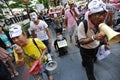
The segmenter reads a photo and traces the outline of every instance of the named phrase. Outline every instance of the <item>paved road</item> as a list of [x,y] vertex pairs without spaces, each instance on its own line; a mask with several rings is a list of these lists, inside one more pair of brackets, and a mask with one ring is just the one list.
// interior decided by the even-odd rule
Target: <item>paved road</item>
[[[52,51],[54,58],[58,63],[58,65],[57,69],[53,72],[54,78],[54,80],[87,80],[87,78],[84,67],[81,64],[81,57],[79,51],[79,50],[76,46],[75,47],[73,43],[69,43],[69,39],[68,42],[68,47],[69,45],[68,50],[69,51],[68,55],[62,57],[58,57],[58,53],[55,53],[53,45],[52,47]],[[95,64],[95,74],[96,80],[120,80],[120,75],[119,77],[120,71],[120,49],[119,51],[120,47],[120,43],[117,44],[111,45],[110,44],[111,52],[113,54],[111,54],[106,58],[100,61],[97,61]],[[27,68],[24,66],[22,67],[16,67],[20,74],[19,76],[13,79],[14,80],[34,80],[32,76],[29,76],[27,72],[28,72]],[[55,35],[53,30],[52,32],[53,34],[53,40],[55,39]]]

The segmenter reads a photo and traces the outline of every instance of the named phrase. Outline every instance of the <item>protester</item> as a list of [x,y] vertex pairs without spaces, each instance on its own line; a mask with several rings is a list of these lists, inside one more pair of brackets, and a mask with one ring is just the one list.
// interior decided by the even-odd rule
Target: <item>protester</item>
[[75,7],[74,6],[74,0],[68,0],[68,3],[70,7],[66,10],[65,9],[64,20],[64,26],[62,27],[66,28],[66,26],[67,26],[69,34],[70,40],[70,42],[74,41],[72,39],[73,35],[75,38],[75,45],[77,45],[78,36],[77,35],[77,19],[79,14],[79,10]]
[[[12,55],[7,51],[3,48],[1,46],[0,48],[0,59],[5,63],[6,63],[9,68],[11,73],[11,77],[15,77],[19,75],[19,74],[16,70],[14,64],[13,64],[11,59]],[[4,80],[3,78],[2,80]]]
[[5,30],[4,30],[2,25],[0,25],[0,46],[6,50],[11,54],[12,54],[12,58],[11,56],[12,61],[14,61],[13,48],[12,47],[13,43],[9,35],[9,31]]
[[56,33],[60,32],[62,35],[62,28],[61,21],[56,13],[54,15],[54,22],[53,20],[54,24],[55,30]]
[[108,0],[102,0],[104,4],[105,3],[106,4],[106,8],[108,11],[107,18],[106,16],[106,21],[107,25],[111,26],[113,28],[117,25],[117,21],[119,17],[118,15],[119,11],[119,9],[118,9],[114,6],[108,2],[106,1]]
[[1,59],[0,62],[0,80],[12,80],[12,79],[11,75],[7,67]]
[[[15,60],[19,60],[15,62],[19,63],[17,62],[21,61],[19,62],[23,62],[20,60],[25,60],[25,62],[29,68],[29,69],[34,65],[32,65],[36,60],[40,59],[40,61],[44,61],[45,60],[46,62],[46,56],[45,56],[47,49],[43,42],[39,39],[38,38],[34,38],[35,43],[33,42],[33,38],[27,38],[27,36],[25,32],[23,31],[21,26],[17,24],[12,24],[14,25],[11,25],[9,30],[9,34],[12,39],[14,43],[21,47],[22,50],[19,52],[18,53],[19,48],[17,51],[16,49],[14,54],[18,55],[14,57],[17,59]],[[49,80],[53,80],[52,74],[50,74],[47,70],[47,73]],[[33,76],[38,76],[34,78],[36,79],[34,80],[39,80],[37,79],[41,77],[37,77],[39,76],[39,74],[37,74]],[[37,46],[35,44],[36,42]],[[21,52],[21,56],[20,54]]]
[[47,46],[48,52],[49,53],[51,53],[51,46],[50,48],[51,44],[51,37],[49,29],[47,23],[45,21],[38,19],[38,17],[36,13],[34,12],[36,11],[30,11],[29,13],[31,20],[30,24],[30,28],[32,36],[33,37],[35,38],[36,37],[43,41],[43,43]]
[[[106,22],[105,21],[105,19],[107,14],[106,5],[102,2],[98,0],[92,0],[88,5],[89,11],[86,16],[89,16],[85,18],[87,19],[87,23],[85,26],[83,22],[80,23],[78,29],[78,37],[80,44],[80,51],[82,59],[82,64],[85,68],[88,79],[89,80],[96,80],[95,76],[94,75],[94,61],[96,61],[96,54],[98,50],[99,44],[100,46],[100,41],[105,39],[105,35],[101,33],[98,27],[100,23]],[[86,33],[85,28],[87,25],[87,31]],[[106,42],[103,43],[106,44]]]

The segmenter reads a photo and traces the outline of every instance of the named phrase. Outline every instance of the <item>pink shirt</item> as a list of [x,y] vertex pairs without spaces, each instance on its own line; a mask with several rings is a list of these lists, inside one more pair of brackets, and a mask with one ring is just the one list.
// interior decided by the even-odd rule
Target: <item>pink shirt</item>
[[[67,19],[67,26],[68,26],[68,28],[72,28],[72,27],[75,27],[77,25],[75,18],[77,19],[77,17],[75,17],[75,13],[71,10],[71,12],[70,12],[70,9],[68,9],[65,11],[65,16],[64,16],[64,19]],[[79,12],[77,8],[75,8],[76,13],[79,14]],[[72,12],[72,14],[71,13]],[[73,14],[73,16],[72,15]],[[73,17],[74,16],[74,17]]]

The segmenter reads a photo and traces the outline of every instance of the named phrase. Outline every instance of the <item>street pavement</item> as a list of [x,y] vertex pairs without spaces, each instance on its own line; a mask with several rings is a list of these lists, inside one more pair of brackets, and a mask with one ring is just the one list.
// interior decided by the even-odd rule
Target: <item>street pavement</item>
[[[71,43],[70,44],[69,39],[68,40],[67,38],[68,44],[68,53],[67,55],[62,57],[58,57],[58,53],[56,52],[55,51],[53,44],[52,47],[52,52],[53,60],[56,60],[57,61],[58,65],[57,69],[53,71],[54,80],[87,80],[87,78],[84,67],[81,64],[81,58],[79,50],[74,44],[75,43]],[[120,71],[120,43],[116,43],[118,44],[114,44],[110,45],[111,54],[104,59],[100,61],[97,61],[94,65],[94,71],[96,79],[97,80],[120,80],[120,75],[119,77]],[[16,69],[18,70],[19,74],[19,76],[12,79],[15,80],[34,80],[34,78],[28,74],[28,70],[25,65],[21,67],[17,67],[16,65]],[[55,39],[55,35],[56,37],[54,30],[53,32],[53,28],[51,31],[52,35],[53,43]],[[68,38],[68,35],[67,37]]]

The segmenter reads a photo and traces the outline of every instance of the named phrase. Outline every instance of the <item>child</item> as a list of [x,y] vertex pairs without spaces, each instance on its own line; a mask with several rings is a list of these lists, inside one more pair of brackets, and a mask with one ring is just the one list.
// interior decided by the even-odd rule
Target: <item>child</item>
[[56,32],[57,38],[54,42],[54,46],[57,51],[58,49],[59,55],[59,57],[66,55],[68,53],[67,48],[67,43],[66,39],[62,36],[61,32],[57,32],[57,34]]

